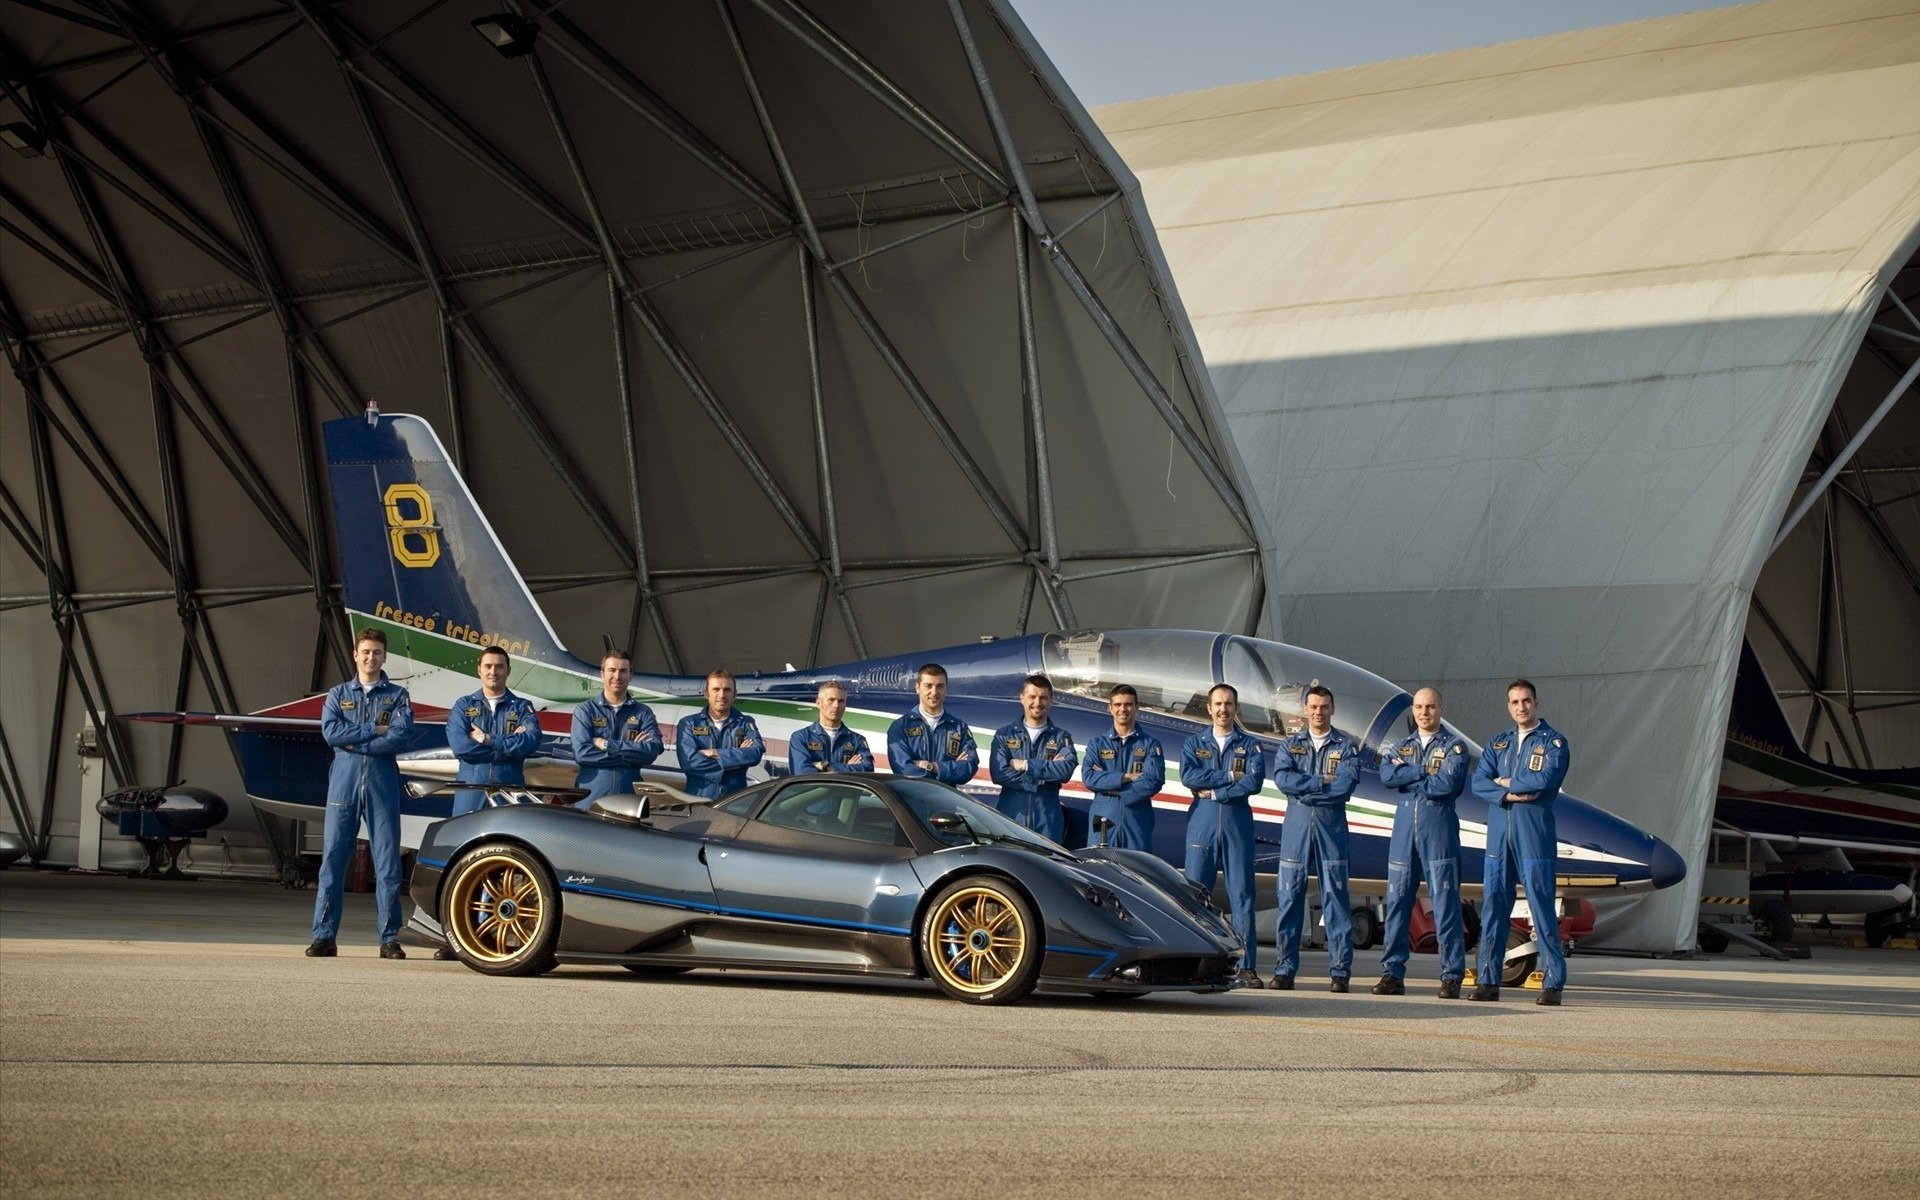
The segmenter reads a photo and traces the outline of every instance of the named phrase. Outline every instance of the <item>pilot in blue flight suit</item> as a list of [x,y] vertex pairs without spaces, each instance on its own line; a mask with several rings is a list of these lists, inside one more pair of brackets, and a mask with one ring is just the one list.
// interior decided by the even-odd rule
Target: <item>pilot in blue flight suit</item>
[[407,689],[388,680],[382,668],[387,657],[386,636],[377,629],[364,629],[357,636],[354,651],[356,677],[329,690],[323,703],[321,726],[325,742],[335,750],[329,773],[322,858],[317,880],[311,943],[304,953],[311,957],[335,957],[347,866],[353,854],[360,825],[365,820],[375,874],[380,950],[382,959],[403,959],[407,956],[397,940],[401,922],[399,823],[400,776],[394,756],[409,744],[414,723]]
[[1151,852],[1153,821],[1152,801],[1164,784],[1165,770],[1164,755],[1160,742],[1137,727],[1138,700],[1136,688],[1120,683],[1110,693],[1109,710],[1113,720],[1113,730],[1099,734],[1089,741],[1081,779],[1095,797],[1090,810],[1088,846],[1096,842],[1092,823],[1103,817],[1114,823],[1106,842],[1111,847]]
[[1567,974],[1556,909],[1557,829],[1553,806],[1569,768],[1570,752],[1565,737],[1537,716],[1537,689],[1526,679],[1516,679],[1507,689],[1507,705],[1516,725],[1493,738],[1483,751],[1472,781],[1474,793],[1488,804],[1482,922],[1476,987],[1469,1000],[1498,1001],[1516,878],[1522,884],[1534,920],[1544,988],[1536,1004],[1559,1007]]
[[994,734],[989,763],[990,779],[1001,788],[998,810],[1022,825],[1054,841],[1063,843],[1065,834],[1064,816],[1059,799],[1062,784],[1071,777],[1079,761],[1070,735],[1049,720],[1052,697],[1052,682],[1044,675],[1035,674],[1025,678],[1019,698],[1024,719],[1001,727]]
[[732,707],[736,691],[734,677],[724,669],[709,672],[706,683],[707,710],[682,718],[677,724],[676,751],[682,768],[687,777],[689,793],[706,798],[719,799],[746,786],[748,770],[762,761],[766,749],[754,718]]
[[978,750],[971,731],[964,721],[944,711],[944,702],[948,685],[948,673],[940,664],[930,663],[920,666],[915,678],[919,705],[895,720],[889,728],[887,741],[890,772],[908,778],[931,778],[957,788],[973,780],[978,770]]
[[613,650],[604,655],[601,662],[602,694],[575,706],[569,735],[577,768],[576,786],[588,792],[575,806],[589,810],[594,800],[606,795],[630,791],[644,768],[652,764],[664,750],[664,742],[651,707],[629,697],[628,688],[632,673],[630,656],[625,650]]
[[1254,825],[1250,798],[1260,792],[1265,776],[1266,752],[1260,742],[1238,726],[1238,692],[1233,686],[1220,682],[1209,691],[1207,705],[1212,727],[1188,738],[1184,744],[1180,769],[1181,783],[1194,795],[1187,826],[1186,878],[1211,894],[1217,872],[1223,869],[1234,929],[1244,942],[1236,984],[1255,990],[1263,986],[1257,973],[1257,932],[1254,922]]
[[1390,842],[1382,975],[1371,991],[1379,995],[1404,995],[1404,977],[1410,954],[1410,920],[1424,867],[1441,959],[1439,998],[1458,999],[1465,968],[1462,908],[1459,886],[1460,836],[1455,802],[1464,791],[1470,772],[1471,757],[1465,741],[1442,725],[1442,698],[1435,688],[1422,688],[1413,696],[1412,711],[1418,732],[1382,747],[1379,774],[1382,785],[1400,792]]
[[[496,785],[524,785],[524,761],[538,750],[542,737],[537,715],[531,704],[505,687],[510,671],[510,658],[503,647],[493,646],[482,651],[476,670],[483,688],[455,701],[446,720],[447,743],[459,764],[456,782]],[[458,816],[484,807],[484,789],[462,789],[454,791],[452,815]]]
[[1318,858],[1322,907],[1329,956],[1330,992],[1348,992],[1352,957],[1347,802],[1357,786],[1363,751],[1357,742],[1331,725],[1335,702],[1330,690],[1316,683],[1308,688],[1304,702],[1308,728],[1284,741],[1275,753],[1274,784],[1289,800],[1283,825],[1277,886],[1276,965],[1272,988],[1291,991],[1297,969],[1306,902],[1307,875],[1313,858]]
[[847,705],[845,688],[839,682],[829,681],[818,686],[816,703],[819,719],[793,735],[789,741],[789,771],[793,776],[815,773],[873,773],[874,759],[864,735],[844,725],[844,713]]

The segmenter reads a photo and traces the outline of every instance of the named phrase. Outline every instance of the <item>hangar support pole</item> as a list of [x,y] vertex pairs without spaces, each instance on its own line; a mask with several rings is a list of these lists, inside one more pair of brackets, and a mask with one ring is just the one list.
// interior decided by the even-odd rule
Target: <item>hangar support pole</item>
[[[745,168],[728,156],[724,150],[559,11],[539,13],[544,26],[554,34],[546,43],[617,101],[661,132],[695,160],[771,216],[790,226],[795,216]],[[521,0],[509,0],[515,11],[525,13]]]
[[755,6],[908,125],[986,183],[995,193],[1005,195],[1010,186],[990,164],[934,117],[894,81],[795,0],[752,0]]
[[[504,160],[495,149],[389,59],[370,46],[370,41],[342,19],[337,28],[367,48],[361,51],[394,75],[412,94],[452,127],[443,126],[395,91],[366,74],[350,55],[335,54],[342,64],[433,134],[527,203],[582,245],[594,245],[593,235],[536,184]],[[821,556],[809,530],[732,417],[661,316],[641,292],[628,286],[622,290],[628,306],[713,424],[734,451],[797,541],[817,559]],[[600,513],[602,533],[615,545],[629,571],[633,567],[627,548],[595,501],[592,511]],[[492,375],[499,364],[481,360],[482,368]],[[518,413],[524,422],[534,418],[531,408]],[[474,332],[461,323],[464,338],[471,338]],[[574,479],[563,480],[578,494]]]
[[1073,629],[1079,625],[1060,575],[1060,559],[1050,456],[1047,443],[1034,319],[1028,226],[1016,212],[1010,223],[1015,271],[1020,347],[1022,398],[1025,411],[1028,455],[1032,473],[1031,484],[1040,537],[1039,559],[1032,563],[1032,570],[1044,590],[1057,629]]
[[[846,588],[844,561],[842,555],[837,504],[834,488],[820,353],[817,288],[814,276],[814,261],[807,246],[796,247],[800,291],[808,360],[809,389],[823,530],[827,541],[832,590],[857,659],[870,656]],[[817,618],[810,665],[817,665],[820,622]]]
[[1769,555],[1778,551],[1787,537],[1832,482],[1845,468],[1854,455],[1892,408],[1920,376],[1920,358],[1917,358],[1872,413],[1804,495],[1780,527],[1769,549]]
[[1016,184],[1027,219],[1058,272],[1235,519],[1249,537],[1256,537],[1251,518],[1229,479],[1144,360],[1058,240],[1051,235],[997,98],[988,72],[960,0],[946,1],[1002,158]]
[[[1026,536],[1011,511],[926,390],[860,298],[841,274],[827,273],[828,285],[914,402],[943,447],[1016,547],[1026,550]],[[804,199],[804,195],[746,55],[743,42],[725,0],[715,0],[721,19],[730,37],[764,137],[786,189],[807,248],[818,262],[830,262]]]
[[[293,412],[293,431],[306,534],[301,543],[319,627],[343,668],[349,658],[326,586],[325,524],[314,459],[312,399],[307,384],[307,370],[296,350],[301,334],[300,320],[289,297],[286,282],[253,201],[216,129],[204,119],[199,108],[187,101],[188,114],[246,248],[254,276],[262,288],[282,336],[289,397]],[[150,52],[147,60],[183,100],[204,84],[193,67],[174,63],[163,64]],[[176,735],[171,744],[166,778],[176,778],[180,741]],[[144,54],[149,33],[127,29],[139,41]],[[237,708],[237,697],[229,696],[226,704]],[[204,401],[210,409],[214,407],[210,394]],[[269,839],[270,845],[278,855],[278,844]]]
[[589,217],[592,230],[608,280],[616,385],[616,399],[622,430],[633,533],[633,574],[637,608],[629,625],[636,634],[642,607],[650,613],[670,669],[679,674],[679,655],[663,611],[652,587],[645,547],[645,522],[641,504],[637,438],[633,413],[622,298],[633,286],[611,237],[601,208],[538,53],[524,57],[533,81]]
[[[186,521],[184,485],[178,473],[179,458],[172,421],[177,399],[165,375],[166,339],[153,328],[140,296],[140,282],[113,229],[109,225],[85,176],[61,155],[56,157],[107,277],[115,290],[118,306],[144,362],[157,444],[169,569],[177,612],[182,624],[183,648],[189,650],[214,701],[230,710],[235,706],[232,689],[219,655],[216,638],[195,591],[191,535]],[[169,767],[177,760],[181,727],[175,726],[170,740]],[[184,660],[175,691],[184,704],[187,676]],[[188,365],[176,358],[176,365],[190,385],[196,386]],[[271,511],[263,507],[262,511],[272,526]]]
[[[412,194],[399,170],[389,142],[355,74],[341,66],[340,71],[343,87],[358,119],[400,215],[413,258],[435,303],[452,456],[455,468],[465,474],[465,421],[449,317],[452,307],[441,261],[427,236]],[[310,0],[293,0],[295,6],[339,66],[341,57],[335,36],[323,13],[314,10]]]

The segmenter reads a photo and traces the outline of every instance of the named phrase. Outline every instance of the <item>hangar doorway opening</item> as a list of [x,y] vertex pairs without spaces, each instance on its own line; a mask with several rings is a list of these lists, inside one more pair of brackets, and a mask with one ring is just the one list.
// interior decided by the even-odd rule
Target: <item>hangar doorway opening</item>
[[1920,259],[1910,259],[1893,277],[1878,305],[1804,470],[1788,518],[1756,583],[1745,634],[1773,686],[1799,745],[1817,759],[1860,770],[1920,766],[1920,402],[1915,399],[1920,363]]

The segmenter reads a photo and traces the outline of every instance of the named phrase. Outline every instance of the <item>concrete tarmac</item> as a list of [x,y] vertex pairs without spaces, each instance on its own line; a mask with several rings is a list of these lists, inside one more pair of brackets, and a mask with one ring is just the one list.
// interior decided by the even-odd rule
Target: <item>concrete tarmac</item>
[[1432,955],[1415,956],[1407,997],[1369,996],[1376,954],[1359,955],[1353,995],[1324,992],[1324,956],[1307,955],[1299,990],[1105,1001],[1040,997],[1007,1009],[970,1008],[919,984],[705,972],[658,981],[615,969],[564,968],[534,980],[490,979],[416,949],[405,963],[377,959],[370,897],[350,896],[339,959],[304,959],[312,893],[239,882],[154,883],[15,870],[0,872],[0,1196],[240,1195],[1087,1196],[1415,1196],[1910,1196],[1920,1172],[1920,958],[1911,952],[1817,948],[1813,960],[1782,963],[1730,954],[1690,962],[1575,956],[1565,1009],[1541,1009],[1517,989],[1496,1005],[1436,1000]]

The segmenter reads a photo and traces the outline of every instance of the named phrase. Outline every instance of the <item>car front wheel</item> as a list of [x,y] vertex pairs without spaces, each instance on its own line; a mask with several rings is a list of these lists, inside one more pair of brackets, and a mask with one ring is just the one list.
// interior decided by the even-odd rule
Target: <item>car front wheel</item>
[[1008,1004],[1029,995],[1037,982],[1043,954],[1043,935],[1039,920],[1030,903],[1006,882],[996,879],[976,877],[957,881],[942,888],[928,908],[920,930],[921,951],[929,973],[948,996],[975,1004]]
[[550,871],[538,857],[516,844],[481,845],[460,855],[450,867],[443,891],[441,921],[446,939],[461,961],[476,971],[492,975],[515,976],[539,975],[554,968],[560,920],[559,892]]

